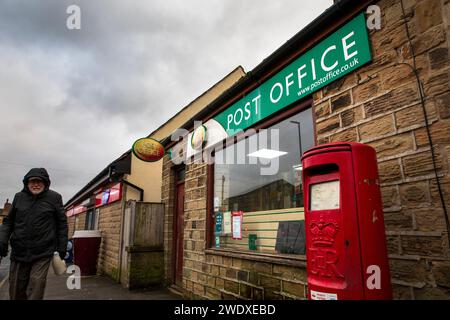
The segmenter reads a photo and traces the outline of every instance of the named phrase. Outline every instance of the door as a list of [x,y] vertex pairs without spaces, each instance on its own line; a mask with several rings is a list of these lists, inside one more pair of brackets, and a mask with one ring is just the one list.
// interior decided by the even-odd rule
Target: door
[[175,268],[174,269],[174,280],[175,284],[181,286],[182,284],[183,260],[183,244],[184,222],[184,181],[176,184],[176,200],[175,225],[174,241],[175,245],[174,264]]

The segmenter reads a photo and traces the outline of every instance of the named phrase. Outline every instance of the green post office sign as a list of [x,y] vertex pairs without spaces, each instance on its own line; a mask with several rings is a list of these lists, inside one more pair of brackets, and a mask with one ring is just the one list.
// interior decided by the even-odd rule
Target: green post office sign
[[314,92],[364,65],[371,60],[371,55],[364,13],[360,14],[324,40],[291,63],[278,73],[214,118],[224,129],[229,137],[251,126],[257,122],[286,107],[292,103]]

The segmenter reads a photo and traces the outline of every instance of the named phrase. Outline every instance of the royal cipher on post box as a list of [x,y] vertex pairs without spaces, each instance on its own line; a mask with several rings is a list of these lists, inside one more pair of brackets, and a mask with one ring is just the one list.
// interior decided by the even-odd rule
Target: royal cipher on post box
[[392,299],[392,293],[386,245],[386,239],[377,165],[375,150],[369,146],[358,143],[338,142],[316,146],[305,152],[302,158],[304,192],[308,291],[308,298],[316,300],[367,299]]

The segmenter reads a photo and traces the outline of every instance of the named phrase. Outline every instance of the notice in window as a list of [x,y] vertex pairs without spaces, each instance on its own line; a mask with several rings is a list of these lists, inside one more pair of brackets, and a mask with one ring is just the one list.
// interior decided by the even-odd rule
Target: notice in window
[[220,236],[215,236],[215,246],[216,248],[220,248]]
[[310,190],[310,211],[328,210],[339,209],[340,205],[340,195],[339,180],[334,181],[330,181],[311,185]]
[[243,213],[242,211],[238,211],[236,212],[232,212],[232,238],[235,239],[241,240],[242,238],[242,221]]

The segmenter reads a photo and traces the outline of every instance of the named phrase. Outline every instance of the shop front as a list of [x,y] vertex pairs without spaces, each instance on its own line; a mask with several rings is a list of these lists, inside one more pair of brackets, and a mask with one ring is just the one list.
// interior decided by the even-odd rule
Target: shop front
[[[98,261],[98,273],[107,275],[119,282],[126,288],[135,288],[153,286],[161,283],[164,259],[163,254],[162,235],[163,225],[162,220],[164,207],[161,203],[161,191],[162,161],[156,157],[153,162],[144,160],[136,156],[132,148],[108,165],[87,184],[78,191],[65,205],[69,228],[69,238],[73,237],[74,231],[85,230],[100,230],[102,237]],[[181,109],[172,117],[146,137],[158,145],[158,141],[168,136],[182,124],[242,77],[245,73],[242,67],[237,67],[198,97]]]
[[[164,236],[166,280],[182,290],[186,297],[208,299],[304,299],[307,295],[305,240],[301,155],[314,145],[338,141],[362,142],[376,148],[393,291],[395,299],[450,298],[450,268],[447,218],[450,184],[448,173],[449,140],[448,105],[449,89],[448,28],[445,23],[449,5],[442,5],[437,1],[382,1],[339,1],[183,126],[189,133],[162,141],[171,154],[164,157],[162,199],[166,206]],[[368,5],[376,5],[381,9],[381,29],[368,29]],[[331,269],[323,273],[334,276]],[[424,88],[420,95],[419,84]]]

